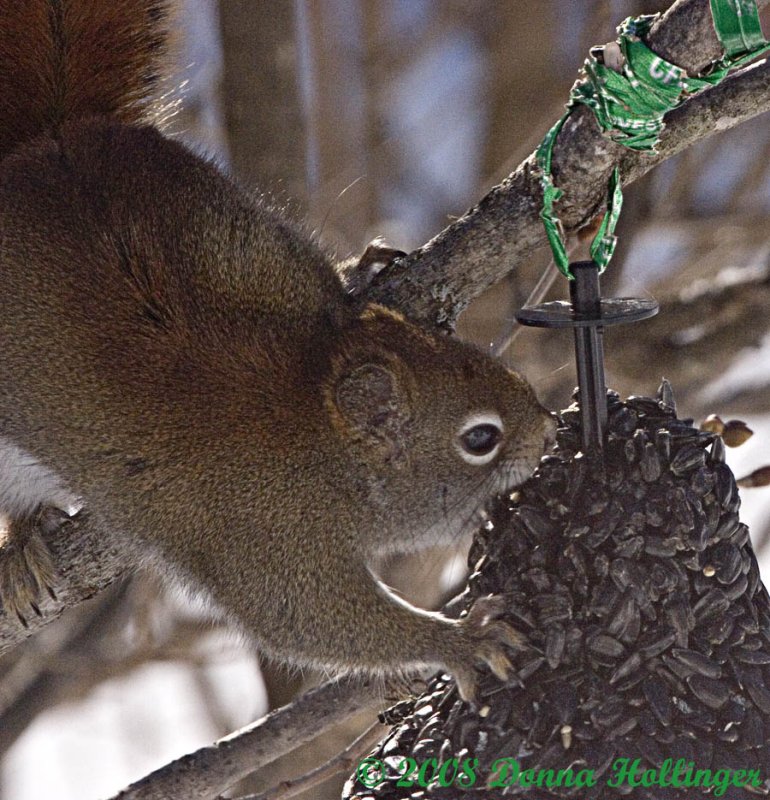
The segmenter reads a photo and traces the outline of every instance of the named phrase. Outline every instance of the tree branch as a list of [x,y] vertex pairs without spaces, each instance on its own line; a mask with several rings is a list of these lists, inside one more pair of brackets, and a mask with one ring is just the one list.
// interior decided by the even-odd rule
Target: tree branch
[[[370,286],[369,299],[398,308],[412,318],[452,330],[458,317],[472,299],[505,276],[547,241],[540,217],[542,193],[532,154],[505,180],[489,192],[475,207],[393,268],[382,271]],[[638,179],[656,165],[698,141],[770,110],[770,63],[762,62],[729,76],[722,84],[698,95],[668,115],[667,124],[656,155],[633,152],[602,136],[590,108],[579,106],[563,126],[554,153],[553,170],[555,182],[565,193],[557,208],[566,232],[574,232],[592,219],[604,203],[609,177],[615,165],[620,163],[624,182]],[[711,20],[708,0],[678,0],[652,29],[647,43],[658,53],[695,72],[720,54]]]
[[60,616],[65,609],[90,598],[117,579],[127,569],[126,556],[119,551],[92,518],[85,508],[71,519],[71,524],[48,536],[46,541],[52,553],[60,578],[56,587],[57,597],[56,601],[47,599],[41,604],[42,617],[31,617],[26,628],[14,617],[9,617],[0,606],[0,654],[22,641],[42,627]]
[[378,720],[368,728],[346,748],[331,759],[311,772],[299,778],[286,781],[258,795],[251,795],[247,797],[236,798],[236,800],[285,800],[307,792],[332,777],[343,773],[348,774],[353,770],[357,762],[373,748],[383,736],[386,730]]
[[[690,285],[687,291],[662,299],[660,314],[644,323],[643,335],[627,326],[620,326],[612,332],[612,347],[608,349],[608,367],[610,372],[622,380],[620,387],[623,391],[650,381],[649,366],[658,359],[661,352],[666,352],[666,375],[688,400],[688,414],[708,414],[716,410],[713,399],[704,394],[704,376],[715,378],[728,370],[733,360],[746,348],[758,347],[768,328],[757,320],[764,320],[770,299],[770,264],[753,270],[744,270],[739,279],[717,272],[700,286]],[[725,396],[721,402],[736,407],[739,394],[737,390],[734,396]]]
[[343,722],[359,712],[374,707],[380,694],[372,683],[342,683],[330,681],[305,693],[291,703],[272,712],[253,724],[213,744],[168,764],[120,792],[113,800],[175,800],[182,797],[188,800],[207,800],[220,794],[239,780],[316,737],[331,725]]

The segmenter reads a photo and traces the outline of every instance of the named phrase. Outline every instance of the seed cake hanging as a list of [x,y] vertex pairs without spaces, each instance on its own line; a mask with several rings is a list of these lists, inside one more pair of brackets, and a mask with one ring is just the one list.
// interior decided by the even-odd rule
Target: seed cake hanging
[[[603,465],[580,456],[579,412],[574,406],[561,414],[557,447],[513,500],[501,501],[472,547],[466,606],[487,593],[504,594],[508,611],[502,616],[526,635],[533,649],[513,655],[516,672],[505,686],[490,676],[483,685],[479,710],[463,704],[448,677],[437,677],[372,755],[383,780],[351,778],[344,797],[394,799],[522,796],[537,799],[564,797],[614,798],[630,794],[639,800],[661,800],[718,794],[731,798],[755,798],[770,791],[770,602],[760,577],[747,526],[738,519],[740,500],[732,473],[725,463],[722,439],[677,418],[671,388],[665,381],[657,398],[633,397],[625,401],[608,392],[608,435]],[[682,782],[696,770],[736,781],[722,794],[704,784],[665,785],[679,760]],[[567,769],[591,771],[595,786],[546,785],[545,780]],[[647,787],[614,778],[624,763],[658,782]],[[523,779],[513,780],[512,768],[501,776],[500,759],[515,760]],[[750,789],[742,785],[739,770],[755,771],[759,778]],[[438,780],[441,766],[456,758],[456,775],[447,766]],[[418,769],[432,758],[432,762],[419,779]],[[416,768],[404,779],[410,757]],[[539,775],[542,785],[525,785]]]

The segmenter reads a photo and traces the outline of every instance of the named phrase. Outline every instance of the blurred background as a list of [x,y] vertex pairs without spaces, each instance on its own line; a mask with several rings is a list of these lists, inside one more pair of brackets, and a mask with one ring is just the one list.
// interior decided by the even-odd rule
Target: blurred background
[[[175,20],[176,52],[170,89],[183,103],[171,126],[172,134],[218,162],[245,184],[273,197],[341,258],[358,253],[378,234],[405,251],[421,245],[463,212],[528,155],[557,118],[589,46],[610,41],[624,16],[666,9],[670,3],[617,0],[184,0]],[[0,661],[0,800],[87,799],[109,796],[134,779],[261,716],[319,678],[264,665],[252,648],[207,616],[204,608],[148,575],[139,574],[76,609]],[[711,413],[746,420],[756,435],[727,456],[738,478],[770,460],[770,124],[762,117],[684,152],[626,190],[618,251],[604,279],[605,293],[656,296],[664,310],[657,319],[607,335],[608,384],[624,394],[654,392],[663,374],[672,380],[681,416],[699,419]],[[486,348],[514,333],[506,360],[530,378],[544,402],[554,409],[568,405],[574,382],[570,341],[556,331],[513,331],[512,314],[524,302],[550,259],[545,250],[477,300],[461,320],[460,335]],[[423,607],[437,606],[463,578],[464,543],[454,550],[383,565],[385,579]],[[237,790],[259,791],[283,778],[303,773],[354,738],[353,725],[321,739]],[[766,579],[770,579],[770,489],[743,490],[743,518],[749,525]],[[339,796],[340,780],[310,793],[316,800]],[[563,297],[567,289],[559,279],[550,296]]]

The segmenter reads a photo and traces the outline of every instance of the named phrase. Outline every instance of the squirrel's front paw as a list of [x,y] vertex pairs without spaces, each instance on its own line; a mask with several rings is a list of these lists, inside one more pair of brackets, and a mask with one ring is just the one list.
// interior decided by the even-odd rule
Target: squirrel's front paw
[[0,548],[0,602],[7,613],[15,615],[26,628],[30,611],[40,616],[39,602],[43,591],[55,600],[54,586],[57,572],[51,554],[41,534],[62,526],[69,518],[63,511],[52,507],[45,507],[20,520],[12,520],[8,528],[6,539]]
[[477,599],[466,616],[457,621],[457,629],[459,644],[456,650],[448,657],[446,666],[455,679],[460,696],[467,702],[476,702],[479,677],[477,664],[484,662],[501,681],[507,680],[512,665],[506,654],[506,648],[520,649],[526,641],[522,634],[508,624],[495,618],[505,609],[504,599],[499,596],[490,596]]

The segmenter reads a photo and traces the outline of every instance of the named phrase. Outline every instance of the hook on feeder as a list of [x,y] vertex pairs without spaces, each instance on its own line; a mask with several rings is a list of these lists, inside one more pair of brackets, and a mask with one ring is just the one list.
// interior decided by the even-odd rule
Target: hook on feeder
[[603,330],[605,326],[631,323],[654,316],[659,310],[658,302],[649,299],[627,298],[601,299],[599,279],[600,267],[594,261],[581,261],[570,264],[570,271],[574,279],[570,283],[571,302],[553,301],[522,309],[515,315],[518,322],[526,326],[552,328],[572,328],[574,334],[583,447],[587,454],[598,454],[602,452],[607,420],[607,409],[603,351]]

